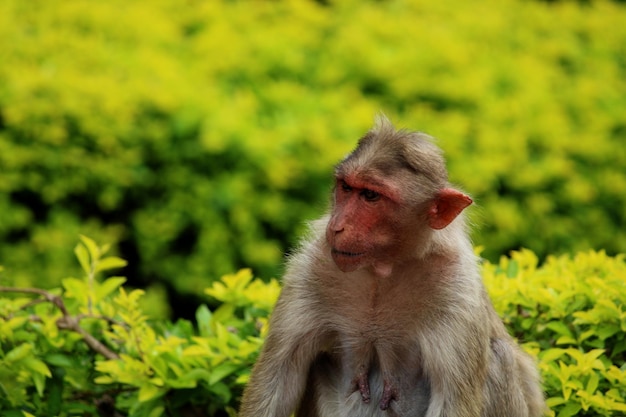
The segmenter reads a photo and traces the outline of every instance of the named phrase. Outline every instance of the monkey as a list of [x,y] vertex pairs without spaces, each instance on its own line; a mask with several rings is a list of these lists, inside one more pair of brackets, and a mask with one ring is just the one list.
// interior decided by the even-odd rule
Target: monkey
[[536,364],[514,341],[495,311],[482,282],[478,260],[469,237],[464,211],[474,200],[450,184],[442,151],[431,137],[423,133],[396,129],[386,116],[380,114],[371,129],[359,140],[357,147],[336,166],[329,212],[310,224],[310,232],[287,259],[282,291],[271,317],[267,336],[242,397],[239,417],[343,417],[539,417],[546,407]]

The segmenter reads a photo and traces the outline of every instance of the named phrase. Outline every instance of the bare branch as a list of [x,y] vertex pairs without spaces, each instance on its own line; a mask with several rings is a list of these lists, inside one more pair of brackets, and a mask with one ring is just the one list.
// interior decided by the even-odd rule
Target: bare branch
[[55,295],[45,290],[40,289],[36,288],[18,288],[4,287],[0,287],[0,292],[9,292],[31,294],[36,294],[41,296],[48,301],[52,303],[60,309],[64,316],[69,315],[61,297]]
[[109,325],[118,325],[127,329],[130,327],[125,323],[107,316],[100,315],[86,314],[80,314],[75,316],[79,321],[86,318],[105,320]]
[[114,352],[109,349],[79,325],[79,321],[77,318],[69,316],[65,316],[57,320],[56,324],[59,329],[71,330],[80,334],[83,338],[86,344],[93,350],[109,359],[119,359],[119,356]]
[[[84,316],[80,317],[71,316],[68,311],[61,297],[44,290],[36,288],[20,288],[0,287],[0,292],[6,292],[30,294],[35,294],[42,297],[56,306],[62,312],[63,316],[57,320],[56,324],[59,329],[73,331],[80,334],[87,345],[94,351],[103,355],[108,359],[120,359],[117,354],[109,349],[88,332],[81,328],[79,322]],[[115,323],[114,319],[104,319],[111,323]],[[31,301],[25,306],[32,305],[35,301]]]

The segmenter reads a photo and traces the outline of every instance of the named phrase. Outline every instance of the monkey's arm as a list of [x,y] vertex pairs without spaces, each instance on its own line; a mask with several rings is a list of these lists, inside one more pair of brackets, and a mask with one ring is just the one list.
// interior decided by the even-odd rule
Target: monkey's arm
[[288,417],[294,412],[303,395],[310,365],[320,350],[321,336],[318,330],[320,323],[315,314],[303,298],[299,297],[295,288],[285,287],[273,313],[269,333],[260,356],[254,368],[249,382],[244,392],[239,417]]
[[424,371],[431,383],[431,400],[426,417],[481,417],[484,406],[483,389],[486,379],[488,355],[488,336],[485,332],[485,328],[480,321],[455,320],[448,318],[447,322],[434,326],[422,341],[424,355],[423,360]]

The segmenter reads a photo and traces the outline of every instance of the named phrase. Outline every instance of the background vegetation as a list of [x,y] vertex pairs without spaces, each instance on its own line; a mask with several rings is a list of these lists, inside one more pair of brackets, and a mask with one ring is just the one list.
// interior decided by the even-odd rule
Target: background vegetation
[[[318,216],[326,206],[332,167],[370,126],[376,113],[383,110],[398,126],[430,132],[446,152],[451,179],[473,195],[474,242],[484,247],[484,276],[497,307],[512,331],[539,360],[554,416],[624,416],[625,286],[626,232],[626,6],[620,1],[485,0],[480,2],[396,0],[175,1],[2,0],[0,7],[0,262],[6,269],[0,276],[0,411],[5,415],[133,415],[233,415],[243,382],[264,336],[265,325],[277,293],[283,253],[298,241],[305,220]],[[99,273],[124,265],[127,278],[96,279]],[[83,236],[74,260],[71,251],[81,233],[110,244],[110,253]],[[499,257],[523,246],[533,251],[515,251],[510,259]],[[190,320],[155,320],[174,316]]]
[[[111,245],[130,262],[132,285],[179,294],[198,294],[218,276],[249,266],[261,277],[279,276],[283,253],[298,240],[304,220],[314,218],[325,208],[332,166],[352,148],[380,110],[385,112],[401,127],[423,130],[439,138],[448,158],[452,178],[476,198],[474,240],[485,247],[483,255],[492,260],[520,246],[531,248],[540,256],[601,247],[611,254],[626,251],[626,119],[626,6],[615,2],[466,1],[288,1],[272,2],[176,0],[91,2],[82,0],[4,0],[0,5],[0,246],[0,258],[17,284],[50,287],[75,266],[66,250],[82,232]],[[176,314],[194,316],[180,307]]]

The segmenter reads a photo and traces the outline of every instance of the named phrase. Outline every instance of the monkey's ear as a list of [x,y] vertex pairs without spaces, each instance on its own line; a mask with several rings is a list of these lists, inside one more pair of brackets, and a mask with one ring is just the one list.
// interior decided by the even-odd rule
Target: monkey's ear
[[473,202],[471,198],[457,190],[450,188],[443,188],[431,203],[428,214],[429,227],[439,230],[444,228],[452,222],[463,210]]

